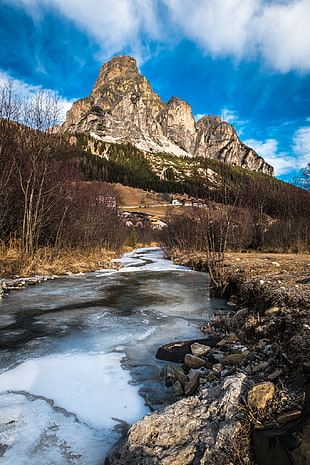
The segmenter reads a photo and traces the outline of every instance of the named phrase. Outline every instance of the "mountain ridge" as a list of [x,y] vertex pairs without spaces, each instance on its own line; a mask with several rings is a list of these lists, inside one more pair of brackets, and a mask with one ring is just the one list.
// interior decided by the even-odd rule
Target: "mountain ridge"
[[179,156],[197,156],[216,159],[220,161],[273,176],[273,168],[252,149],[240,141],[233,126],[221,120],[219,116],[207,115],[196,121],[192,112],[192,107],[185,101],[177,97],[171,97],[168,102],[164,103],[158,94],[154,92],[150,83],[138,70],[135,58],[128,56],[116,56],[102,66],[97,79],[89,96],[76,101],[67,113],[65,123],[54,128],[56,132],[80,132],[91,133],[96,137],[107,142],[129,142],[145,152],[164,152]]

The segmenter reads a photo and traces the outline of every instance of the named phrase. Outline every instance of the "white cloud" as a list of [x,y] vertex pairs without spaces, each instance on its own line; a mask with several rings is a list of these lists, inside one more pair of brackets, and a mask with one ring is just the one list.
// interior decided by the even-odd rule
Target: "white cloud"
[[259,57],[266,63],[277,71],[286,72],[293,70],[305,72],[310,70],[310,0],[127,0],[3,0],[10,3],[21,4],[38,22],[44,15],[44,8],[49,7],[55,8],[98,42],[101,48],[101,59],[106,59],[125,49],[136,56],[141,63],[148,55],[148,39],[154,39],[167,46],[186,38],[198,43],[205,52],[214,56],[232,56],[238,60]]
[[274,139],[268,139],[264,142],[252,139],[244,141],[246,145],[252,148],[261,156],[272,166],[274,167],[276,177],[277,176],[282,175],[292,171],[292,157],[285,153],[278,153],[278,141]]
[[200,44],[206,52],[215,55],[233,56],[238,59],[259,56],[275,69],[284,72],[292,70],[305,71],[310,70],[310,56],[309,52],[310,44],[310,0],[297,0],[287,1],[275,0],[271,1],[261,0],[195,0],[162,0],[168,5],[175,23],[182,29],[186,36]]
[[[308,147],[310,150],[310,128],[306,128],[309,129],[308,133],[301,133],[294,137],[294,153],[283,152],[279,151],[277,139],[268,139],[264,141],[260,141],[253,139],[245,140],[245,144],[252,148],[270,164],[274,167],[275,175],[279,176],[287,174],[291,172],[300,170],[302,167],[306,165],[305,158],[305,153]],[[297,145],[300,149],[298,153],[297,149]]]
[[300,169],[306,166],[310,161],[310,126],[305,126],[307,127],[302,127],[298,129],[295,133],[293,140],[293,150],[297,157],[297,168]]
[[23,81],[16,79],[12,78],[9,74],[5,72],[0,70],[0,88],[7,85],[9,83],[11,83],[13,92],[21,99],[30,99],[37,93],[42,91],[46,91],[47,93],[54,94],[58,101],[60,110],[60,122],[63,122],[65,119],[66,112],[71,108],[72,104],[76,99],[68,100],[62,97],[56,92],[55,92],[50,89],[44,89],[40,86],[29,85]]
[[80,29],[85,32],[97,42],[101,46],[100,60],[110,59],[111,55],[121,52],[125,48],[136,57],[137,61],[140,62],[148,55],[147,47],[144,39],[146,35],[149,38],[158,40],[162,37],[161,22],[157,10],[158,2],[156,0],[50,0],[6,0],[4,1],[22,5],[32,17],[38,21],[44,14],[44,10],[48,7],[52,7],[56,9],[63,15],[74,22]]
[[204,114],[196,114],[194,115],[195,121],[199,121],[203,116],[207,116]]

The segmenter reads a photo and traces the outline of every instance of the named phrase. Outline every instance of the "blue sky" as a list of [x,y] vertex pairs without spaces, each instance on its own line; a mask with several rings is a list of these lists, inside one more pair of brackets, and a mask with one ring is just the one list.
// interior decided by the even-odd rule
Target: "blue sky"
[[289,182],[310,159],[310,0],[0,0],[0,81],[12,80],[17,91],[27,96],[39,88],[56,90],[63,100],[64,107],[68,109],[72,101],[89,95],[102,64],[118,54],[130,54],[136,58],[141,73],[147,77],[156,92],[167,102],[171,96],[178,96],[191,104],[194,115],[217,114],[235,126],[241,140],[253,148],[273,166],[277,177]]

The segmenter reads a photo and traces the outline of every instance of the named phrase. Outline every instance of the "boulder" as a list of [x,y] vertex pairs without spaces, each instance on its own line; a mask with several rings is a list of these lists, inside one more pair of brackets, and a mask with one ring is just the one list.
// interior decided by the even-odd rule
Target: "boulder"
[[183,465],[198,464],[219,465],[220,461],[220,454],[225,450],[230,449],[241,426],[240,422],[235,417],[239,403],[245,389],[246,379],[245,374],[237,374],[224,380],[221,386],[203,387],[198,395],[187,397],[182,399],[160,411],[149,413],[141,420],[130,427],[127,437],[110,458],[110,465]]
[[191,344],[197,343],[208,346],[214,347],[220,339],[219,337],[209,337],[207,338],[199,339],[183,341],[169,343],[159,348],[156,354],[156,358],[161,360],[170,361],[176,363],[183,363],[186,354],[191,354]]

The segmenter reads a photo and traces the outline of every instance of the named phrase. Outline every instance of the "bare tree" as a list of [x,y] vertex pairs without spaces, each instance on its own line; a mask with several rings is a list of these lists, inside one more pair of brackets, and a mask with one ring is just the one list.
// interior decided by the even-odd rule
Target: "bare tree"
[[14,156],[16,148],[16,142],[15,137],[17,124],[13,122],[18,120],[20,113],[21,104],[20,100],[14,91],[12,82],[5,82],[0,89],[0,171],[0,203],[1,207],[0,224],[0,231],[3,231],[3,228],[7,223],[10,207],[10,199],[9,201],[12,179],[12,175],[14,171]]
[[33,129],[47,132],[51,132],[52,127],[59,123],[62,107],[61,101],[59,96],[56,92],[44,90],[43,89],[36,92],[30,97],[24,101],[21,114],[21,122],[27,126]]
[[38,246],[42,231],[48,222],[56,201],[58,185],[55,175],[59,165],[58,159],[62,142],[59,136],[50,134],[50,127],[57,123],[60,112],[59,99],[56,94],[44,91],[39,91],[30,98],[24,101],[21,107],[19,119],[24,124],[19,126],[15,134],[16,148],[14,155],[14,169],[21,194],[22,201],[20,234],[22,251],[27,256],[32,256]]

